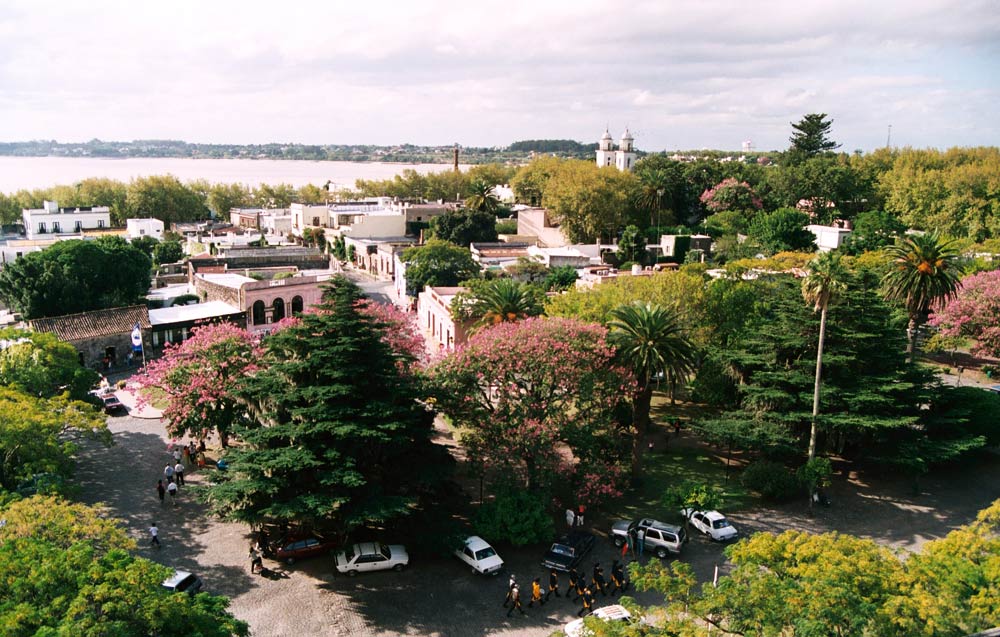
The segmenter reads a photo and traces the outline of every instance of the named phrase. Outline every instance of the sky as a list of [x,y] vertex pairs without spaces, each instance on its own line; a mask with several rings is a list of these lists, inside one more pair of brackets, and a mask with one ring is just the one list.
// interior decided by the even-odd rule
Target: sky
[[833,121],[832,136],[847,152],[886,146],[890,124],[892,146],[936,147],[1000,145],[1000,0],[791,0],[787,1],[465,0],[266,1],[194,0],[143,2],[0,0],[0,141],[177,139],[205,143],[401,144],[503,146],[521,139],[571,139],[595,143],[607,126],[616,140],[628,126],[639,149],[650,151],[708,148],[739,150],[744,139],[760,150],[786,149],[792,123],[807,113],[826,112]]

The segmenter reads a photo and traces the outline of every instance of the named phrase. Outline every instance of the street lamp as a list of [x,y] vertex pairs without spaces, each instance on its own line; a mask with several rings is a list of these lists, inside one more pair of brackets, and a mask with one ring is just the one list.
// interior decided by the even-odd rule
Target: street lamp
[[656,223],[657,233],[661,232],[660,231],[660,211],[662,208],[662,197],[665,191],[663,188],[658,188],[656,192],[658,197],[657,200],[657,225]]

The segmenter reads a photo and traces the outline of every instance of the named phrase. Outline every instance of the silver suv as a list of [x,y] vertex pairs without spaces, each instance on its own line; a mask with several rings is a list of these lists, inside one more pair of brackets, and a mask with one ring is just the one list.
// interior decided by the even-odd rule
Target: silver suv
[[670,554],[679,554],[683,545],[688,539],[684,529],[678,526],[661,522],[648,518],[633,521],[623,520],[615,522],[612,526],[610,536],[616,547],[620,547],[625,544],[630,534],[635,542],[640,536],[644,537],[644,545],[643,550],[651,552],[661,559],[666,557]]

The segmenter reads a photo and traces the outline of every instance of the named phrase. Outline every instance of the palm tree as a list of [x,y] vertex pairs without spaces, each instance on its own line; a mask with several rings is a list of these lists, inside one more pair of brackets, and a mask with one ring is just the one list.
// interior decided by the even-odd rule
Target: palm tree
[[846,272],[841,263],[841,255],[836,252],[827,252],[821,254],[809,263],[807,276],[802,280],[802,294],[807,303],[813,304],[815,311],[820,311],[820,324],[815,377],[812,416],[808,453],[808,460],[812,461],[815,457],[820,393],[822,373],[822,360],[824,347],[828,306],[835,296],[846,289]]
[[912,364],[919,329],[926,320],[928,312],[935,306],[944,303],[955,296],[959,283],[959,273],[956,261],[958,254],[953,241],[943,241],[935,231],[922,235],[911,236],[885,249],[892,260],[892,268],[882,279],[883,295],[886,300],[902,302],[909,316],[907,352],[907,362]]
[[641,467],[642,442],[648,432],[650,421],[650,411],[653,387],[657,378],[662,375],[671,384],[686,377],[694,368],[695,347],[685,334],[677,314],[673,311],[658,305],[637,302],[632,304],[620,306],[611,312],[609,341],[616,347],[616,357],[635,374],[637,385],[633,402],[633,415],[636,433],[633,443],[633,474],[637,475]]
[[529,286],[507,278],[491,281],[471,294],[471,314],[478,319],[474,325],[476,329],[505,322],[515,322],[531,316],[541,315],[542,309],[534,292]]
[[472,193],[465,201],[466,208],[475,211],[481,211],[495,214],[500,205],[500,201],[498,197],[494,192],[493,187],[479,179],[471,184],[470,189]]

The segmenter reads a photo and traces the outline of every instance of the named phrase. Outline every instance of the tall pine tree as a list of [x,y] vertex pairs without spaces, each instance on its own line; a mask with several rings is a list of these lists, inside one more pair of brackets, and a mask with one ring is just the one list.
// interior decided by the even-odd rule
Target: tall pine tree
[[400,373],[401,354],[393,351],[383,340],[384,326],[369,313],[359,312],[360,290],[345,278],[333,279],[317,312],[302,315],[299,323],[267,338],[263,370],[246,379],[239,393],[251,416],[248,423],[238,428],[235,435],[242,443],[228,453],[229,470],[208,491],[208,501],[219,514],[252,524],[267,521],[293,521],[343,532],[368,524],[379,524],[412,511],[422,494],[435,485],[448,464],[445,451],[431,443],[432,415],[417,400],[419,393],[416,377]]

